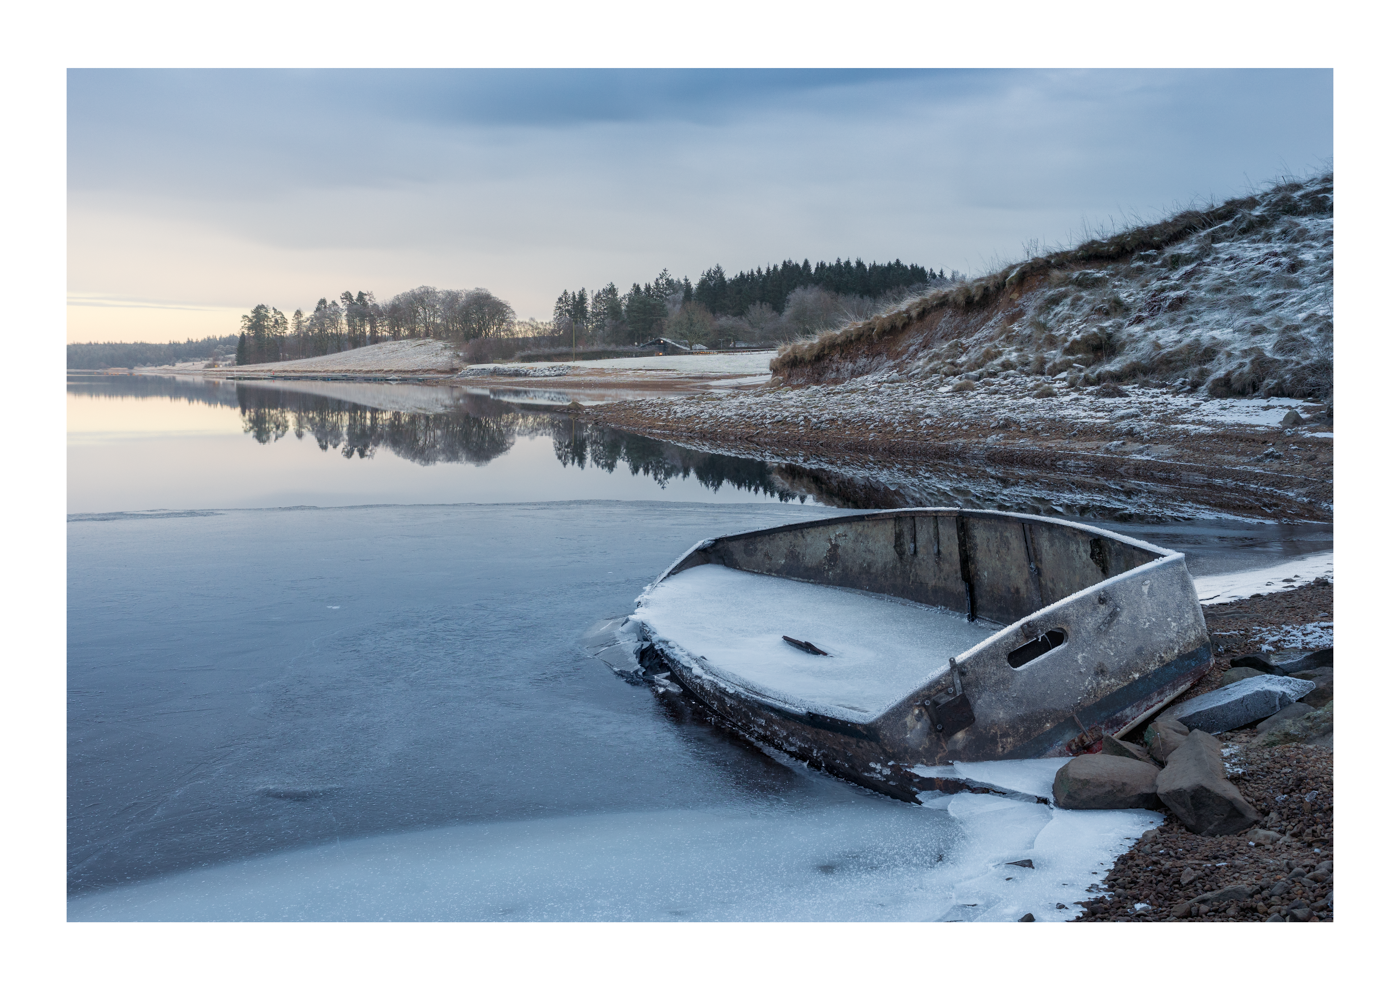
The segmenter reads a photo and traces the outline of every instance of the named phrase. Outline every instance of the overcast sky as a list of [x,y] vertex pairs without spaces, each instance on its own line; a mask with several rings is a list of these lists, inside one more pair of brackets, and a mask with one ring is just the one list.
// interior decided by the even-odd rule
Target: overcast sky
[[522,317],[547,318],[561,289],[648,281],[663,267],[692,279],[717,262],[732,271],[793,259],[893,259],[974,273],[1021,255],[1029,242],[1062,246],[1082,239],[1085,228],[1156,218],[1176,207],[1240,194],[1285,172],[1307,174],[1329,166],[1332,153],[1332,74],[1328,70],[926,71],[537,70],[361,71],[76,70],[68,72],[69,340],[166,339],[237,331],[237,315],[261,301],[289,312],[345,290],[372,290],[382,299],[423,283],[445,288],[485,287],[508,300]]

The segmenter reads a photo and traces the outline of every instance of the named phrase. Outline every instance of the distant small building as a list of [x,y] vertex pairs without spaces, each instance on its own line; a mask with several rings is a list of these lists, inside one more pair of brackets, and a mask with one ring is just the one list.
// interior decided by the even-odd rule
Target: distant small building
[[659,337],[639,345],[644,349],[656,352],[660,354],[688,353],[693,349],[687,344],[683,344],[663,337]]

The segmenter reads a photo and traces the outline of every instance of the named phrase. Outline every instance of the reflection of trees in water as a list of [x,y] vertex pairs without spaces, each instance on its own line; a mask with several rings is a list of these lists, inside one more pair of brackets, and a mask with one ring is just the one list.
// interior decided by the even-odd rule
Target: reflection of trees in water
[[380,448],[423,466],[445,461],[482,465],[506,453],[519,436],[549,436],[559,462],[564,466],[595,467],[611,473],[623,464],[633,474],[651,478],[663,489],[670,479],[693,477],[713,492],[728,484],[742,490],[774,496],[783,501],[807,499],[784,484],[765,461],[705,453],[579,421],[557,413],[523,411],[507,403],[476,395],[461,395],[454,410],[441,413],[411,413],[375,409],[344,400],[275,389],[239,385],[236,393],[245,431],[264,444],[278,440],[290,432],[299,439],[309,436],[322,451],[338,450],[344,458],[372,458]]
[[552,418],[546,415],[522,413],[504,404],[473,396],[463,398],[457,411],[430,414],[379,410],[343,400],[272,389],[239,386],[238,395],[245,432],[251,433],[260,444],[278,440],[290,430],[299,439],[309,435],[324,452],[335,448],[346,458],[371,458],[381,447],[400,457],[422,465],[444,462],[484,464],[507,452],[518,435],[537,435],[549,430]]
[[746,491],[771,495],[782,501],[797,499],[805,502],[807,496],[797,494],[778,482],[768,464],[760,460],[701,452],[592,424],[579,423],[572,419],[557,420],[553,438],[556,458],[566,466],[594,466],[610,473],[624,463],[632,474],[650,477],[664,488],[667,481],[676,477],[687,478],[692,475],[709,490],[718,491],[725,483]]
[[237,407],[239,403],[232,384],[215,380],[200,379],[196,380],[162,376],[134,375],[69,375],[66,390],[72,394],[109,398],[165,398],[222,407]]

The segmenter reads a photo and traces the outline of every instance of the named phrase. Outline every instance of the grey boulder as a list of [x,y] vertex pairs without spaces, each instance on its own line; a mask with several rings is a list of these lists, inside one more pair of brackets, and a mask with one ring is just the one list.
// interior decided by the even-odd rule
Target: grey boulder
[[1194,833],[1208,835],[1234,834],[1256,822],[1260,817],[1235,786],[1226,779],[1219,741],[1206,732],[1196,729],[1173,752],[1157,779],[1157,797]]
[[1333,647],[1327,647],[1308,654],[1304,659],[1308,664],[1309,667],[1331,667],[1333,664]]
[[1289,649],[1276,652],[1268,655],[1267,661],[1274,666],[1277,672],[1294,675],[1302,671],[1324,665],[1323,656],[1329,657],[1326,664],[1330,665],[1330,650],[1316,651],[1309,651]]
[[1163,718],[1176,720],[1190,729],[1212,733],[1230,730],[1270,716],[1315,690],[1312,682],[1292,677],[1264,674],[1210,691],[1172,707],[1163,713]]
[[1060,768],[1054,779],[1052,791],[1056,805],[1062,808],[1080,810],[1095,809],[1160,808],[1156,790],[1158,771],[1154,765],[1136,759],[1102,754],[1078,756]]

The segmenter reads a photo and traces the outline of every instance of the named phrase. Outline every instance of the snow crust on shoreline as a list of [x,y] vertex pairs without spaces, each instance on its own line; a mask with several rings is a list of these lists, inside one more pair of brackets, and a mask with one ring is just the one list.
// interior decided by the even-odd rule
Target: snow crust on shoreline
[[769,376],[769,363],[776,355],[776,350],[734,352],[719,352],[589,360],[569,362],[574,368],[587,369],[665,370],[706,374],[724,373],[739,376]]
[[1272,593],[1300,587],[1319,577],[1332,581],[1334,576],[1334,551],[1325,551],[1251,570],[1203,577],[1194,580],[1201,604],[1218,604],[1247,598],[1256,593]]

